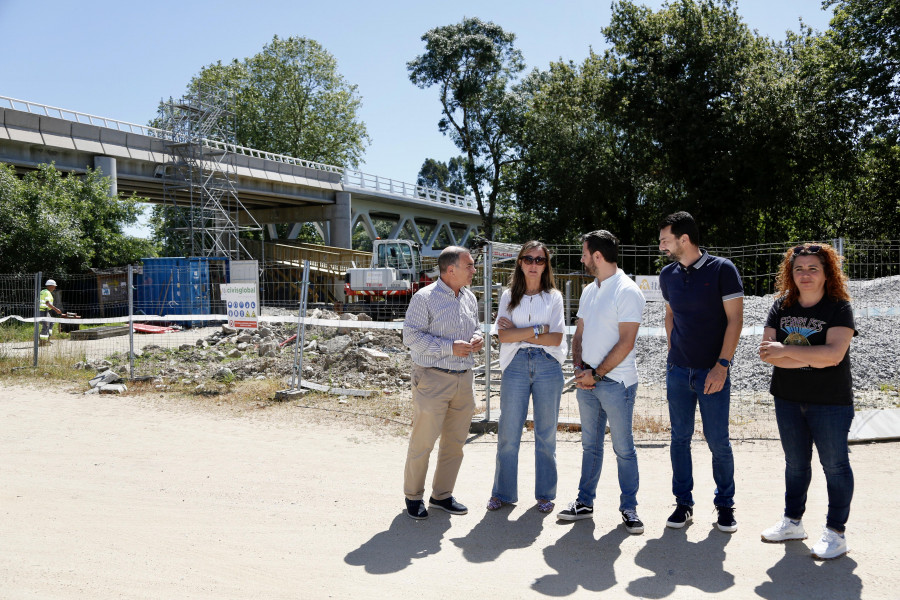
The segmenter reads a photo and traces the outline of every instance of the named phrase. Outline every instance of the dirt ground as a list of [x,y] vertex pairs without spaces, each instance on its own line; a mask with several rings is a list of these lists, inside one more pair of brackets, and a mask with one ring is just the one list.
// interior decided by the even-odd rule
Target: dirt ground
[[[402,474],[406,448],[403,427],[382,428],[370,422],[336,421],[326,412],[301,408],[294,404],[230,403],[158,395],[88,396],[46,385],[37,389],[8,384],[0,394],[0,599],[215,598],[482,597],[489,598],[584,597],[600,591],[610,598],[895,599],[900,588],[900,543],[891,518],[900,512],[900,483],[895,442],[852,446],[856,488],[848,534],[851,554],[838,560],[818,563],[809,558],[810,540],[782,545],[761,544],[758,533],[776,520],[782,508],[782,454],[777,442],[742,442],[735,445],[738,532],[731,536],[714,530],[709,452],[700,444],[694,450],[697,503],[694,523],[679,531],[663,526],[671,509],[669,453],[665,442],[645,442],[638,449],[641,473],[640,514],[647,526],[644,535],[628,536],[616,511],[618,490],[609,442],[594,519],[565,524],[539,514],[529,500],[533,476],[533,443],[526,437],[520,457],[520,504],[489,514],[484,509],[494,473],[495,436],[471,438],[454,495],[470,507],[469,515],[452,517],[437,510],[420,523],[403,515]],[[560,507],[575,497],[581,459],[578,435],[565,433],[558,444]],[[820,470],[814,470],[805,528],[813,539],[819,533],[825,511],[825,484]]]

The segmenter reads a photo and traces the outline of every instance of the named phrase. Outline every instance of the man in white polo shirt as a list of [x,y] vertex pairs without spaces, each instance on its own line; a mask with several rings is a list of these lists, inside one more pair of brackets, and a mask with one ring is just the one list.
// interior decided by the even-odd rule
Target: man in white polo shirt
[[608,422],[617,461],[620,492],[619,508],[626,530],[633,534],[643,533],[644,527],[636,512],[639,478],[637,457],[632,434],[632,419],[638,381],[634,348],[645,300],[638,286],[617,266],[619,241],[613,234],[604,229],[582,235],[583,251],[581,261],[595,280],[586,286],[581,296],[572,348],[582,432],[583,456],[578,498],[557,515],[560,520],[573,521],[592,517],[594,500],[602,466],[605,429]]

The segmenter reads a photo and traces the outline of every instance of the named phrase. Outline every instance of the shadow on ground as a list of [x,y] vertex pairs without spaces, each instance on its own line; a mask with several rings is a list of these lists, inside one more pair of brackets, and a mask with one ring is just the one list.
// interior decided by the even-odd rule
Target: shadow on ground
[[547,565],[556,570],[557,574],[546,575],[539,578],[531,585],[532,589],[545,595],[557,597],[567,596],[576,592],[579,587],[589,591],[600,592],[613,587],[616,583],[614,564],[621,554],[620,544],[630,535],[620,525],[597,540],[594,539],[594,520],[588,519],[572,523],[569,530],[554,544],[543,551]]
[[464,558],[470,562],[481,563],[495,561],[505,550],[520,549],[531,547],[539,536],[545,519],[552,518],[537,511],[536,507],[529,508],[517,520],[510,520],[515,505],[504,505],[500,510],[485,513],[480,522],[464,537],[451,539],[454,544],[462,550]]
[[428,520],[418,521],[409,518],[404,511],[395,517],[387,530],[377,534],[357,549],[347,554],[344,559],[347,564],[364,567],[368,574],[386,574],[398,572],[411,565],[414,559],[423,558],[440,552],[442,538],[450,526],[450,515],[441,511],[430,511]]
[[784,557],[766,572],[771,581],[765,582],[755,588],[756,594],[768,600],[780,600],[787,598],[798,600],[818,600],[824,598],[830,598],[844,600],[858,600],[862,593],[862,582],[859,576],[852,574],[858,564],[848,556],[830,561],[818,561],[811,558],[809,548],[804,542],[796,541],[784,544]]
[[735,585],[735,576],[724,569],[726,553],[725,548],[732,538],[731,534],[720,532],[712,526],[706,538],[698,542],[690,542],[686,536],[687,529],[698,526],[689,524],[684,529],[665,528],[660,538],[648,540],[645,546],[639,550],[635,557],[635,564],[654,573],[629,583],[626,589],[629,594],[642,598],[663,598],[672,594],[679,586],[692,587],[708,594],[721,593]]

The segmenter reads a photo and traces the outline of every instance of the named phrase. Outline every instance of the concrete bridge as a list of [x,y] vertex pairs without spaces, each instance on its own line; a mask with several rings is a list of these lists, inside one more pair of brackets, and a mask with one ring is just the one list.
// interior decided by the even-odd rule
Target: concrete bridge
[[[372,240],[377,237],[376,222],[383,220],[391,224],[390,236],[418,241],[425,256],[436,256],[442,246],[466,243],[482,223],[473,199],[364,173],[360,171],[252,149],[212,139],[203,139],[203,145],[212,151],[227,152],[241,203],[259,224],[267,226],[271,237],[275,237],[275,224],[293,224],[287,239],[296,238],[303,223],[310,222],[316,226],[327,245],[350,249],[353,230],[361,226]],[[88,167],[98,169],[112,181],[111,194],[132,192],[154,203],[165,203],[163,180],[171,166],[171,155],[165,143],[168,132],[150,127],[0,96],[0,161],[24,171],[52,162],[64,172],[84,173]]]

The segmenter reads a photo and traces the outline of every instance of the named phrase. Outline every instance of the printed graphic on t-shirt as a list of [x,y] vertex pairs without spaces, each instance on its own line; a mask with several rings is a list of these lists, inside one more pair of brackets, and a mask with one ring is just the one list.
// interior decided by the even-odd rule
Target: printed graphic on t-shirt
[[791,316],[783,316],[780,321],[780,326],[782,331],[788,334],[783,343],[787,345],[810,346],[809,337],[814,334],[822,331],[826,323],[821,320],[809,317]]

